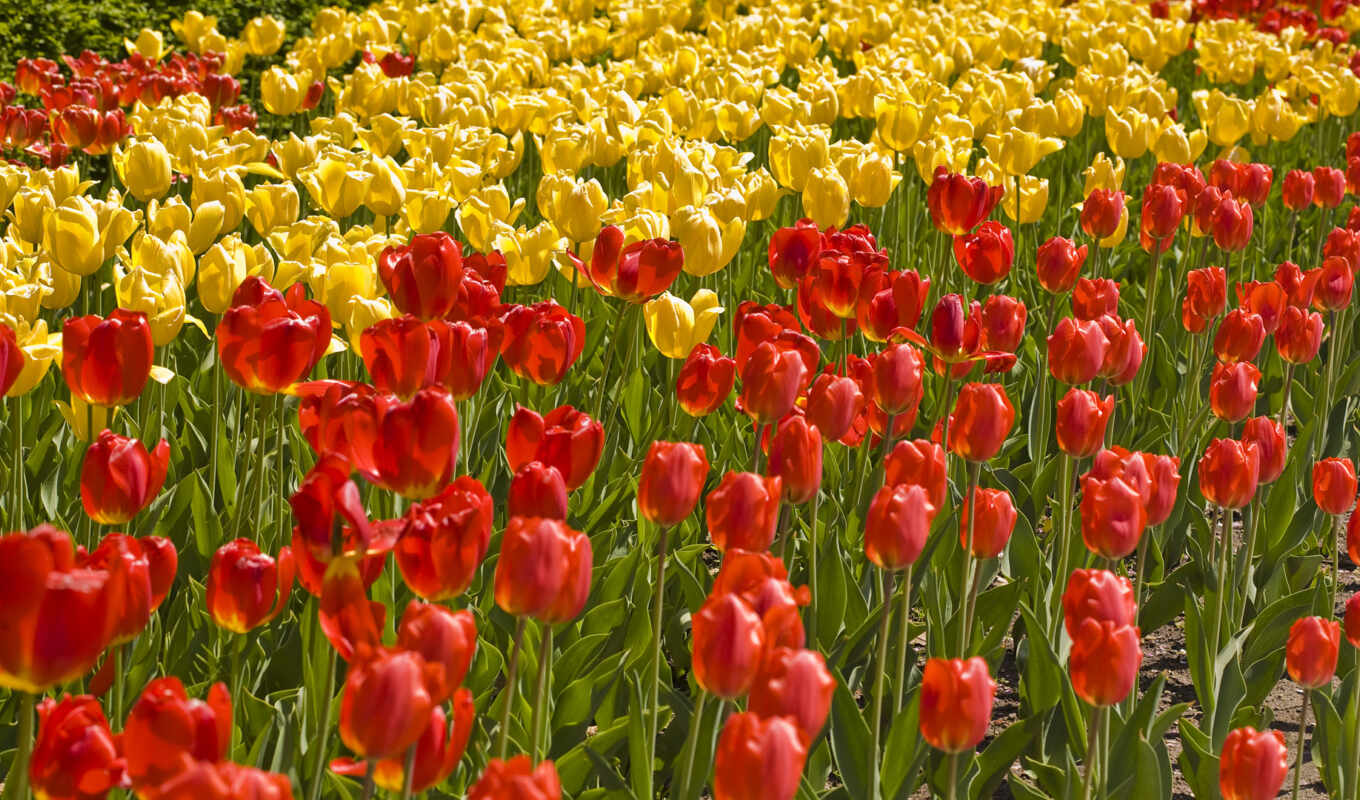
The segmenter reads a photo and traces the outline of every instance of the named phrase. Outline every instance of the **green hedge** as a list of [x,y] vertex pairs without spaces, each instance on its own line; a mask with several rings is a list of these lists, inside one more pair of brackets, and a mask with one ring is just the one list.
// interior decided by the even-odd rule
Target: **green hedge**
[[86,48],[112,59],[124,57],[123,39],[133,38],[143,26],[161,30],[174,45],[170,22],[192,9],[219,17],[218,29],[227,36],[235,36],[249,19],[262,14],[272,14],[288,23],[288,41],[303,33],[315,10],[329,5],[357,10],[367,6],[369,0],[198,0],[194,2],[179,0],[91,0],[85,3],[66,0],[0,0],[0,76],[10,76],[18,58],[39,56],[56,58],[64,53],[77,54]]

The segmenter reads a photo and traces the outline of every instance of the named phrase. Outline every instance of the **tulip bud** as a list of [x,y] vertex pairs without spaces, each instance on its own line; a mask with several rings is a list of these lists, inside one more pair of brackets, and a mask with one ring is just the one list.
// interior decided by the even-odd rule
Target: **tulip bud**
[[937,230],[952,236],[961,236],[969,233],[987,217],[1000,199],[1003,191],[1000,186],[990,186],[983,180],[949,172],[944,166],[936,168],[927,193],[927,204],[933,223]]
[[795,721],[805,744],[812,742],[823,728],[830,710],[836,682],[827,668],[822,654],[811,650],[776,647],[766,657],[751,689],[748,706],[751,711],[765,718],[785,717]]
[[1327,686],[1335,675],[1341,636],[1340,623],[1317,616],[1308,616],[1295,621],[1290,629],[1286,649],[1286,666],[1291,679],[1306,689],[1315,689]]
[[922,675],[919,718],[921,735],[933,748],[952,754],[975,748],[985,736],[990,723],[996,686],[989,674],[986,662],[980,656],[965,660],[932,658],[926,662]]
[[951,451],[968,461],[979,462],[990,460],[999,452],[1015,421],[1015,410],[1003,387],[994,383],[967,383],[960,388],[950,420],[950,441],[946,443]]
[[1249,416],[1257,400],[1257,386],[1261,376],[1260,371],[1252,364],[1247,361],[1228,364],[1220,363],[1215,366],[1210,383],[1210,406],[1215,416],[1229,422],[1237,422]]
[[1082,700],[1093,706],[1103,707],[1121,702],[1133,688],[1143,656],[1139,641],[1139,628],[1129,625],[1119,625],[1110,621],[1098,621],[1089,617],[1082,620],[1072,637],[1073,641],[1068,663],[1074,691]]
[[427,682],[436,705],[451,697],[466,675],[476,649],[477,629],[472,613],[468,610],[452,611],[442,606],[413,601],[407,607],[397,627],[397,648],[420,654],[428,664],[440,667],[438,678]]
[[1116,189],[1099,188],[1089,193],[1083,202],[1080,218],[1081,229],[1088,235],[1098,240],[1104,240],[1113,236],[1123,224],[1127,214],[1124,194]]
[[[1349,643],[1354,647],[1360,647],[1360,593],[1353,596],[1346,602],[1344,620],[1344,633]],[[1348,541],[1348,548],[1353,554],[1355,550],[1350,547]],[[1351,560],[1355,560],[1354,555]]]
[[108,721],[97,699],[91,695],[67,696],[59,701],[47,697],[38,704],[39,725],[37,737],[28,766],[30,785],[37,796],[47,798],[74,798],[103,796],[121,783],[124,770],[118,739],[110,731]]
[[896,486],[906,484],[919,486],[925,489],[930,505],[937,509],[943,507],[947,485],[945,452],[941,446],[928,440],[900,441],[887,456],[884,469],[884,486]]
[[1054,236],[1039,246],[1036,257],[1036,269],[1041,286],[1048,292],[1057,294],[1070,290],[1075,284],[1080,273],[1088,252],[1088,245],[1077,247],[1070,239]]
[[536,460],[556,468],[561,472],[569,490],[579,488],[588,479],[598,463],[603,449],[604,439],[603,427],[588,415],[568,405],[558,407],[544,416],[522,407],[517,408],[507,429],[506,452],[511,468],[516,470],[526,463]]
[[728,472],[717,487],[706,498],[706,520],[710,538],[719,549],[734,549],[761,551],[767,550],[774,539],[782,494],[782,479],[777,476],[765,477],[747,472]]
[[718,740],[714,763],[713,795],[715,800],[792,800],[798,789],[807,755],[807,743],[789,716],[763,717],[752,711],[735,713],[726,720]]
[[1027,313],[1024,303],[1008,295],[991,295],[982,306],[980,319],[981,323],[981,337],[980,346],[983,350],[1006,353],[1015,353],[1023,339]]
[[468,792],[467,800],[502,800],[507,797],[513,797],[517,800],[561,800],[561,783],[552,760],[544,760],[535,765],[528,756],[520,755],[507,760],[491,759],[481,776]]
[[919,558],[937,508],[929,502],[927,490],[920,485],[899,484],[884,486],[877,491],[870,505],[865,522],[865,555],[877,566],[883,569],[900,570],[911,565]]
[[1248,504],[1255,494],[1260,474],[1260,454],[1254,444],[1225,439],[1217,439],[1210,443],[1199,463],[1199,480],[1201,492],[1207,501],[1223,508],[1240,508]]
[[1220,324],[1213,343],[1215,353],[1220,362],[1226,363],[1254,361],[1264,342],[1266,331],[1262,319],[1259,315],[1239,308],[1228,312]]
[[[1017,516],[1010,494],[1004,490],[975,488],[971,497],[965,500],[960,515],[960,543],[962,548],[969,552],[971,536],[971,554],[977,558],[995,558],[1003,551],[1013,531]],[[977,510],[976,520],[971,517],[974,505]]]
[[1278,731],[1257,731],[1249,726],[1230,731],[1225,739],[1220,756],[1219,787],[1224,800],[1267,800],[1277,797],[1288,774],[1289,756],[1283,734]]
[[697,444],[654,441],[643,464],[638,487],[638,510],[646,519],[661,527],[671,527],[680,523],[691,514],[698,501],[709,470],[709,464],[703,446]]
[[692,618],[692,664],[696,682],[706,691],[726,699],[734,699],[746,694],[756,679],[765,651],[765,630],[760,616],[737,594],[713,592]]
[[146,687],[129,713],[122,735],[123,751],[127,764],[127,772],[133,786],[160,786],[184,770],[184,763],[197,761],[216,762],[225,758],[230,743],[232,726],[232,702],[224,683],[214,684],[208,691],[206,701],[189,698],[180,680],[174,676],[152,680]]
[[555,385],[561,382],[567,372],[580,356],[585,344],[585,325],[583,320],[571,314],[554,301],[550,300],[528,306],[514,306],[505,317],[506,338],[501,357],[514,373],[541,386]]
[[890,346],[875,356],[873,363],[873,400],[884,413],[891,415],[907,415],[914,418],[922,396],[922,361],[919,352],[909,344],[898,344]]
[[1268,416],[1259,416],[1248,419],[1245,423],[1241,438],[1243,442],[1255,445],[1260,459],[1258,482],[1262,484],[1272,483],[1281,475],[1286,464],[1288,453],[1286,432],[1281,424]]
[[568,621],[579,614],[588,596],[591,582],[592,550],[587,536],[570,528],[560,520],[514,517],[507,524],[495,578],[495,600],[502,610],[514,616],[530,616],[550,624]]
[[221,546],[214,555],[207,577],[206,603],[210,616],[217,625],[235,633],[243,634],[275,619],[286,606],[294,575],[294,564],[291,551],[288,547],[281,548],[277,560],[261,551],[252,540],[240,538]]
[[144,313],[115,309],[105,320],[93,315],[66,319],[63,325],[62,346],[62,372],[73,395],[88,404],[110,407],[128,405],[140,395],[149,375],[153,356],[152,335]]
[[408,246],[387,248],[379,255],[377,271],[398,309],[422,319],[431,319],[442,316],[453,307],[463,272],[461,245],[445,232],[419,234],[413,237]]
[[764,342],[758,346],[741,369],[742,388],[740,397],[743,411],[760,425],[771,424],[786,416],[792,408],[807,370],[803,360],[797,352],[781,350],[772,342]]
[[864,398],[858,384],[854,379],[823,372],[809,387],[806,413],[808,417],[827,440],[838,441],[851,429],[855,419],[864,409]]
[[521,466],[513,475],[507,498],[507,515],[513,517],[540,517],[565,520],[568,512],[568,492],[560,472],[556,468],[532,461]]
[[168,470],[169,446],[163,439],[150,454],[140,441],[125,438],[105,429],[87,451],[81,473],[81,500],[86,513],[98,523],[114,525],[127,522],[149,504],[162,487]]
[[802,218],[794,226],[777,229],[771,236],[768,248],[768,264],[777,284],[784,289],[794,289],[816,261],[821,248],[822,237],[817,225],[810,219]]
[[1321,268],[1308,272],[1308,279],[1313,285],[1313,307],[1320,311],[1337,311],[1349,306],[1352,299],[1354,283],[1354,274],[1349,262],[1345,258],[1333,256],[1325,259]]
[[1062,598],[1065,626],[1069,636],[1074,638],[1083,621],[1087,619],[1093,619],[1099,622],[1110,622],[1120,626],[1137,624],[1137,610],[1133,588],[1127,578],[1106,570],[1088,569],[1077,569],[1072,572]]
[[371,659],[351,664],[343,691],[339,722],[340,737],[346,746],[363,759],[378,760],[398,756],[419,739],[427,724],[430,713],[435,704],[427,687],[428,665],[419,654],[408,651],[392,651]]
[[1114,410],[1115,398],[1111,396],[1101,399],[1095,392],[1075,388],[1070,389],[1058,403],[1055,421],[1055,430],[1059,446],[1065,453],[1075,458],[1084,458],[1094,455],[1103,445],[1108,421]]
[[408,511],[394,550],[395,561],[408,587],[419,596],[430,601],[443,601],[461,594],[471,582],[488,548],[494,512],[491,496],[475,478],[462,475],[435,497],[413,505]]
[[1014,245],[1010,230],[997,221],[987,221],[982,224],[976,232],[954,237],[953,247],[955,258],[960,267],[971,279],[980,284],[989,285],[997,282],[1009,274],[1014,258]]
[[1341,170],[1327,166],[1316,166],[1312,172],[1314,187],[1313,204],[1320,208],[1336,208],[1344,200],[1345,192],[1345,175]]
[[1312,205],[1315,185],[1313,175],[1307,171],[1295,169],[1290,171],[1285,175],[1282,186],[1282,195],[1283,205],[1293,212],[1297,212]]
[[1326,458],[1314,463],[1312,478],[1312,488],[1315,501],[1319,508],[1326,513],[1333,515],[1346,514],[1356,503],[1357,479],[1354,463],[1349,458]]
[[1071,385],[1086,383],[1096,377],[1103,364],[1109,343],[1099,323],[1063,317],[1047,340],[1049,369],[1055,379]]

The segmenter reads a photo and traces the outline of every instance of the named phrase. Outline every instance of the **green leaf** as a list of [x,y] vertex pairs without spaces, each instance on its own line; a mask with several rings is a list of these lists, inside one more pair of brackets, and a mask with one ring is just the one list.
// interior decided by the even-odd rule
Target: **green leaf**
[[878,756],[871,752],[870,730],[844,680],[838,678],[837,688],[833,697],[830,730],[830,740],[840,776],[851,797],[866,798],[869,793],[869,770],[873,768]]
[[896,797],[904,790],[910,792],[916,782],[907,780],[912,774],[908,771],[915,765],[917,753],[921,750],[922,741],[919,731],[919,714],[920,692],[911,694],[911,700],[894,719],[886,741],[885,752],[893,755],[889,758],[883,758],[882,773],[883,797]]
[[1023,678],[1021,682],[1021,692],[1035,712],[1044,711],[1057,705],[1061,699],[1065,677],[1059,660],[1046,636],[1042,633],[1043,628],[1028,605],[1022,603],[1020,607],[1027,634],[1017,648],[1017,658]]
[[1009,772],[1011,766],[1039,732],[1044,720],[1043,716],[1029,716],[1011,724],[1000,734],[993,739],[976,759],[977,772],[973,777],[967,791],[970,800],[980,800],[992,797],[1004,778]]

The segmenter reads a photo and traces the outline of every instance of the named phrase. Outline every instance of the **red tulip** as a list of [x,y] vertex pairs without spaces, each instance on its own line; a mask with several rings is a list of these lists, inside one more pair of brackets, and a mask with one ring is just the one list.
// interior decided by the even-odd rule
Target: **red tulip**
[[1178,471],[1180,462],[1178,457],[1144,453],[1140,454],[1150,478],[1150,491],[1145,504],[1148,512],[1148,526],[1160,525],[1168,519],[1176,501],[1181,477]]
[[445,232],[414,235],[406,246],[384,248],[378,259],[378,273],[395,306],[403,312],[424,320],[434,319],[445,315],[453,308],[464,272],[461,245]]
[[724,356],[714,345],[701,343],[694,347],[679,371],[676,384],[676,394],[682,409],[691,416],[700,417],[713,413],[725,403],[735,384],[736,364],[734,359]]
[[[1354,647],[1360,647],[1360,594],[1355,594],[1346,602],[1344,617],[1344,633],[1349,643]],[[1353,555],[1351,560],[1355,560]]]
[[1326,458],[1314,463],[1312,475],[1312,488],[1315,501],[1319,508],[1331,515],[1346,514],[1356,503],[1357,477],[1354,463],[1348,458]]
[[1297,265],[1292,262],[1286,261],[1278,265],[1273,276],[1275,281],[1286,292],[1288,304],[1305,310],[1311,305],[1315,288],[1316,280],[1310,280]]
[[22,350],[19,346],[13,329],[7,324],[0,322],[0,398],[4,397],[16,381],[25,364],[26,359]]
[[471,612],[467,610],[453,611],[441,606],[413,600],[406,608],[397,627],[397,649],[418,653],[427,664],[439,667],[437,678],[426,681],[436,706],[451,697],[466,675],[476,650],[477,628]]
[[[959,522],[961,547],[968,549],[968,536],[972,536],[971,554],[977,558],[993,558],[998,556],[1005,548],[1013,531],[1017,516],[1010,494],[1004,490],[976,488],[972,496],[963,503]],[[974,504],[977,508],[977,519],[969,526]]]
[[1253,161],[1242,166],[1236,194],[1242,197],[1253,207],[1260,207],[1266,202],[1273,182],[1273,168],[1266,164]]
[[1006,295],[991,295],[981,307],[981,350],[1009,353],[1015,352],[1023,340],[1027,315],[1027,310],[1023,302]]
[[1015,410],[1002,385],[993,383],[967,383],[960,388],[950,420],[950,440],[946,444],[952,452],[968,461],[980,462],[989,460],[997,454],[1014,424]]
[[984,180],[951,173],[945,167],[936,167],[927,194],[927,205],[933,223],[937,230],[953,236],[968,234],[987,217],[1000,199],[1003,192],[1002,187],[989,186]]
[[[338,523],[349,528],[366,544],[371,537],[371,531],[358,489],[350,478],[350,465],[344,458],[334,455],[324,455],[304,477],[297,490],[290,496],[289,501],[296,523],[294,543],[306,543],[304,548],[313,559],[328,560],[333,554],[333,535]],[[295,556],[300,557],[299,566],[305,562],[295,546]]]
[[1118,314],[1119,284],[1115,281],[1104,278],[1089,279],[1081,278],[1076,283],[1072,297],[1072,305],[1073,313],[1078,320],[1095,320],[1107,314]]
[[768,247],[768,265],[777,285],[784,289],[795,289],[817,259],[821,248],[822,236],[815,222],[805,218],[797,221],[794,226],[781,228],[772,233]]
[[1229,311],[1220,324],[1213,342],[1214,350],[1221,363],[1247,362],[1254,361],[1264,342],[1266,334],[1262,318],[1256,314],[1239,308]]
[[1071,290],[1076,283],[1088,253],[1088,245],[1076,246],[1072,240],[1056,236],[1047,240],[1039,246],[1036,256],[1036,269],[1040,285],[1050,293],[1058,294]]
[[528,306],[515,306],[505,316],[506,336],[502,356],[506,364],[518,376],[528,379],[541,386],[558,384],[580,356],[585,345],[586,333],[584,321],[564,309],[554,301],[550,300]]
[[1226,276],[1224,270],[1218,266],[1189,271],[1187,278],[1187,293],[1182,305],[1182,324],[1189,333],[1199,333],[1206,329],[1209,322],[1222,313],[1226,305]]
[[1250,415],[1255,405],[1261,373],[1254,365],[1248,362],[1220,363],[1215,366],[1211,378],[1209,396],[1211,408],[1215,416],[1229,422],[1237,422]]
[[1101,621],[1088,617],[1078,624],[1072,638],[1072,647],[1069,658],[1069,668],[1074,691],[1085,702],[1094,706],[1108,706],[1121,702],[1133,688],[1142,659],[1138,628],[1130,625],[1119,625],[1110,621]]
[[783,331],[799,331],[799,320],[787,306],[769,305],[762,306],[752,301],[743,301],[738,307],[734,320],[734,330],[737,341],[735,359],[738,371],[743,368],[756,348],[762,343],[772,340]]
[[492,759],[476,783],[469,790],[466,800],[561,800],[562,793],[560,781],[553,762],[549,760],[541,761],[535,766],[528,756],[520,755],[507,760]]
[[808,392],[806,414],[828,441],[838,441],[850,431],[855,419],[864,410],[864,397],[857,382],[851,378],[823,372],[811,385]]
[[1248,419],[1245,423],[1241,438],[1243,442],[1255,445],[1259,458],[1258,484],[1266,484],[1274,482],[1282,473],[1287,460],[1288,452],[1286,431],[1280,423],[1267,416],[1259,416]]
[[[1220,756],[1219,787],[1224,800],[1270,800],[1277,797],[1287,777],[1289,766],[1289,755],[1283,734],[1278,731],[1257,731],[1250,726],[1230,731],[1225,739]],[[1285,185],[1288,190],[1288,174]]]
[[1145,250],[1152,250],[1152,242],[1156,242],[1159,250],[1164,251],[1169,245],[1182,219],[1184,211],[1184,197],[1172,186],[1160,184],[1152,184],[1145,189],[1140,219],[1140,242]]
[[725,721],[718,741],[714,765],[713,800],[791,800],[797,792],[807,754],[807,746],[792,719],[787,717],[763,717],[751,711],[735,713]]
[[1313,204],[1321,208],[1334,209],[1343,202],[1345,195],[1345,175],[1341,170],[1327,166],[1318,166],[1313,169],[1314,191]]
[[348,748],[364,759],[377,760],[402,756],[408,747],[418,740],[428,724],[430,712],[437,705],[430,693],[431,675],[439,670],[432,669],[418,653],[407,651],[383,652],[372,658],[351,664],[344,686],[339,717],[340,738]]
[[959,266],[971,279],[980,284],[987,285],[995,283],[1008,275],[1014,261],[1014,245],[1010,230],[994,219],[981,224],[976,232],[955,236],[953,246],[954,255]]
[[325,306],[307,299],[302,284],[295,284],[285,296],[258,276],[249,276],[237,289],[215,332],[218,357],[228,377],[239,386],[257,394],[274,394],[283,391],[304,378],[324,355],[331,342],[331,318]]
[[899,571],[915,563],[922,551],[937,509],[929,500],[927,490],[921,486],[912,484],[882,486],[874,495],[866,515],[864,540],[866,556],[879,568]]
[[746,695],[756,679],[765,653],[765,630],[760,615],[737,594],[713,592],[692,618],[692,666],[696,682],[706,691],[726,699],[733,699]]
[[286,608],[294,577],[294,562],[289,547],[281,547],[277,560],[262,551],[251,539],[239,538],[220,547],[212,559],[206,582],[206,604],[209,614],[217,625],[235,633],[243,634],[275,619]]
[[823,727],[830,710],[836,683],[820,653],[810,650],[779,647],[773,649],[766,657],[751,689],[748,705],[749,710],[764,718],[785,717],[795,722],[805,744],[811,744]]
[[77,567],[118,574],[121,578],[112,589],[111,601],[118,608],[118,617],[109,644],[118,645],[130,641],[144,630],[152,614],[164,600],[172,583],[177,566],[177,552],[169,541],[156,536],[139,539],[119,533],[105,535],[94,550],[87,554],[82,551],[77,553]]
[[219,762],[227,755],[232,729],[232,701],[224,684],[216,683],[209,689],[206,701],[189,698],[180,680],[173,676],[151,680],[129,713],[122,735],[123,752],[134,790],[159,787],[182,771],[187,762]]
[[565,520],[568,512],[568,491],[560,472],[555,468],[532,460],[516,470],[512,478],[507,498],[507,516],[542,517]]
[[97,523],[112,525],[121,524],[130,520],[153,500],[163,486],[168,469],[169,445],[162,439],[150,454],[140,441],[120,436],[105,429],[87,450],[81,472],[81,500],[86,513]]
[[125,762],[121,756],[118,741],[110,731],[108,721],[97,699],[89,695],[67,696],[58,701],[45,697],[38,706],[39,724],[37,737],[28,766],[30,786],[38,797],[44,800],[89,800],[106,797],[108,792],[124,784]]
[[1059,447],[1067,454],[1075,458],[1089,457],[1099,451],[1103,445],[1107,423],[1114,409],[1115,398],[1111,396],[1101,399],[1095,392],[1074,388],[1070,389],[1058,403],[1055,420],[1055,429]]
[[1244,249],[1250,241],[1253,225],[1253,216],[1250,204],[1245,200],[1238,201],[1229,196],[1224,196],[1211,216],[1210,229],[1215,245],[1223,251],[1234,252]]
[[1353,296],[1354,274],[1350,263],[1344,258],[1333,256],[1325,259],[1323,265],[1316,270],[1310,270],[1306,279],[1311,282],[1313,289],[1312,303],[1314,308],[1320,311],[1337,311],[1350,305]]
[[640,304],[666,291],[680,274],[684,261],[683,251],[679,243],[660,238],[644,240],[625,245],[625,236],[619,228],[611,225],[602,229],[596,238],[589,267],[586,276],[602,294],[618,297],[629,303]]
[[1360,268],[1360,235],[1353,231],[1346,228],[1333,228],[1326,237],[1322,252],[1323,258],[1341,257],[1349,263],[1353,272]]
[[805,376],[810,376],[802,358],[797,352],[781,350],[772,342],[764,342],[757,347],[741,370],[742,385],[740,399],[743,411],[760,425],[771,424],[783,418],[792,409]]
[[795,504],[805,503],[814,498],[821,486],[823,449],[821,435],[816,426],[809,423],[802,415],[791,415],[779,424],[770,440],[769,451],[768,474],[781,478],[784,501]]
[[1273,281],[1265,282],[1252,281],[1247,283],[1239,283],[1236,289],[1240,307],[1244,311],[1260,315],[1266,335],[1275,333],[1280,323],[1281,316],[1288,305],[1288,294],[1281,285]]
[[886,415],[905,415],[914,418],[923,395],[922,372],[922,360],[919,352],[909,344],[894,344],[879,353],[873,360],[873,400]]
[[1138,333],[1134,320],[1123,321],[1113,314],[1107,314],[1096,320],[1106,337],[1107,345],[1098,375],[1107,379],[1113,385],[1118,386],[1128,384],[1135,378],[1147,351],[1147,347]]
[[902,441],[897,443],[887,457],[884,469],[884,486],[895,486],[906,484],[919,486],[925,489],[929,504],[936,509],[943,507],[947,486],[947,473],[945,452],[939,444],[922,439],[911,441]]
[[1103,364],[1109,342],[1099,323],[1063,317],[1047,340],[1049,372],[1059,381],[1072,385],[1085,383],[1095,378]]
[[1291,679],[1306,689],[1315,689],[1327,686],[1335,675],[1341,636],[1340,623],[1317,616],[1308,616],[1295,621],[1291,627],[1286,647],[1286,666]]
[[919,322],[931,285],[929,277],[923,277],[915,270],[905,270],[900,272],[882,272],[882,288],[868,295],[862,290],[856,320],[867,339],[874,341],[887,341],[898,328],[914,329]]
[[1106,239],[1118,230],[1126,212],[1124,195],[1121,191],[1105,189],[1095,189],[1084,199],[1080,216],[1080,226],[1087,235],[1097,239]]
[[436,496],[414,505],[407,512],[401,534],[395,548],[395,561],[407,585],[419,596],[429,601],[443,601],[462,593],[469,585],[488,548],[494,512],[492,498],[480,482],[469,476],[461,476]]
[[735,549],[761,551],[768,549],[775,535],[782,492],[782,479],[777,476],[766,477],[747,472],[728,472],[717,487],[708,494],[706,501],[706,519],[710,540],[721,549]]
[[[1168,162],[1159,162],[1154,169],[1152,183],[1166,184],[1175,187],[1188,199],[1196,198],[1206,187],[1206,180],[1199,168],[1193,165],[1185,165]],[[1233,180],[1233,186],[1237,186],[1236,174],[1234,169]],[[1211,173],[1211,180],[1219,177]]]
[[922,737],[934,748],[951,754],[973,749],[982,741],[990,724],[996,685],[984,660],[978,656],[966,660],[931,658],[926,663],[921,678],[919,724]]
[[[338,656],[347,662],[365,662],[383,653],[382,631],[386,620],[386,605],[368,598],[368,587],[359,569],[360,561],[352,556],[341,556],[331,560],[325,567],[319,599],[318,612],[319,626]],[[430,676],[432,680],[438,677],[433,671]]]
[[700,497],[710,466],[703,446],[698,444],[654,441],[643,464],[638,486],[638,509],[644,518],[661,527],[671,527],[680,523],[692,513]]
[[592,548],[586,535],[570,528],[560,520],[514,517],[507,523],[496,571],[494,592],[497,605],[512,616],[530,616],[550,624],[567,621],[579,615],[589,594],[592,563]]
[[412,316],[380,320],[361,333],[360,350],[366,369],[376,389],[381,393],[394,394],[404,398],[408,397],[424,386],[435,382],[440,353],[434,327],[446,325],[441,320],[427,324]]
[[344,400],[345,432],[349,442],[349,455],[356,469],[371,483],[410,499],[426,499],[438,493],[452,480],[459,441],[459,422],[452,396],[442,387],[429,386],[419,390],[408,402],[384,395],[368,398],[352,395]]
[[1085,619],[1093,619],[1099,622],[1111,622],[1117,626],[1136,625],[1137,609],[1133,587],[1127,578],[1102,569],[1075,569],[1069,578],[1062,600],[1065,626],[1069,635],[1075,639],[1076,633]]
[[557,468],[562,474],[570,491],[579,488],[591,475],[599,461],[604,443],[604,432],[601,424],[568,404],[554,409],[544,416],[523,407],[518,407],[509,424],[506,437],[506,453],[512,469],[517,469],[530,461],[536,460]]
[[437,380],[447,388],[455,401],[467,400],[476,394],[498,358],[504,332],[499,323],[475,324],[465,321],[430,325],[437,343],[435,373]]
[[[460,689],[454,694],[452,719],[448,720],[444,709],[437,705],[431,710],[427,724],[415,745],[415,755],[412,764],[411,788],[414,793],[421,793],[441,783],[449,777],[462,758],[473,727],[475,708],[471,691]],[[405,756],[399,756],[378,761],[373,774],[375,785],[393,793],[401,793],[405,784]],[[331,769],[338,774],[359,777],[367,773],[368,763],[351,759],[338,759],[331,762]]]
[[62,343],[62,371],[72,395],[91,405],[110,407],[128,405],[140,395],[147,381],[152,364],[153,346],[151,332],[144,313],[116,308],[105,320],[93,315],[66,319],[63,324]]
[[774,555],[733,549],[724,553],[722,566],[714,582],[710,595],[731,594],[737,595],[750,605],[762,621],[767,646],[801,648],[805,639],[799,608],[810,603],[810,593],[806,587],[794,587],[789,583],[784,562]]
[[1282,186],[1282,197],[1283,205],[1292,211],[1297,212],[1311,205],[1314,197],[1314,179],[1312,174],[1307,171],[1295,169],[1286,173]]
[[803,281],[799,284],[799,294],[816,294],[816,302],[831,312],[837,319],[856,320],[861,297],[869,298],[875,287],[883,281],[881,261],[886,261],[886,257],[880,259],[878,253],[859,251],[845,251],[825,246]]
[[1148,517],[1145,499],[1138,487],[1127,482],[1123,476],[1104,479],[1088,474],[1082,481],[1082,499],[1080,505],[1081,531],[1084,543],[1091,551],[1106,558],[1119,559],[1132,553],[1136,548],[1146,526]]
[[1255,494],[1260,475],[1260,453],[1253,444],[1226,439],[1217,439],[1210,443],[1198,465],[1199,479],[1201,492],[1207,501],[1223,508],[1240,508],[1248,504]]

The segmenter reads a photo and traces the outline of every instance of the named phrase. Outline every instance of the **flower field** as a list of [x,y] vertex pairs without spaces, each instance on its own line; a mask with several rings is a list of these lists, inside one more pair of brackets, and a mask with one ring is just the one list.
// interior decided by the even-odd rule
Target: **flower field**
[[191,11],[166,30],[129,31],[122,53],[9,58],[0,92],[0,599],[0,800],[427,798],[483,800],[818,800],[1360,797],[1360,516],[1356,516],[1360,316],[1351,311],[1360,252],[1360,3],[1241,0],[944,3],[386,0],[359,12],[326,7],[305,20],[258,16],[234,31]]

